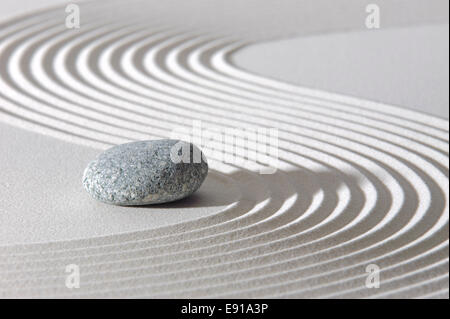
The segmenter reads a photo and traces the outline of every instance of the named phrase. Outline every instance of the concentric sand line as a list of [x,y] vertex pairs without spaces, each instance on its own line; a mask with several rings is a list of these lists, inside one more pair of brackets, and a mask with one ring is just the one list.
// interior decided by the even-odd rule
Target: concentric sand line
[[[74,33],[63,26],[56,9],[12,20],[0,27],[0,119],[11,124],[73,143],[104,149],[108,146],[133,140],[167,137],[172,129],[191,127],[194,120],[201,120],[204,125],[227,129],[235,127],[275,127],[279,129],[278,171],[272,175],[258,175],[259,166],[223,163],[213,153],[209,156],[214,178],[224,178],[239,195],[234,203],[210,216],[155,229],[86,239],[5,246],[0,247],[0,295],[6,297],[349,297],[448,297],[448,121],[396,107],[299,87],[259,76],[237,68],[231,62],[232,53],[254,41],[231,31],[227,36],[199,28],[180,28],[162,21],[111,19],[106,8],[102,16],[94,3],[83,8],[86,14],[82,28]],[[79,290],[68,290],[64,284],[64,266],[73,263],[81,266],[83,283]],[[382,282],[379,289],[367,289],[365,266],[373,263],[380,267]],[[219,140],[210,145],[220,147]]]

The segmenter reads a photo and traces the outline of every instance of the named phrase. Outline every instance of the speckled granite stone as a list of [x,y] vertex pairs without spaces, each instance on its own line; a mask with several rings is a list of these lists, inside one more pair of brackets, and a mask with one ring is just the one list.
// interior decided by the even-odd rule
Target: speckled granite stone
[[141,205],[171,202],[188,196],[197,190],[202,184],[208,173],[208,165],[204,156],[200,150],[192,144],[176,140],[156,140],[152,141],[141,141],[124,144],[113,147],[100,154],[95,160],[88,164],[83,176],[83,186],[93,198],[106,203],[118,205]]

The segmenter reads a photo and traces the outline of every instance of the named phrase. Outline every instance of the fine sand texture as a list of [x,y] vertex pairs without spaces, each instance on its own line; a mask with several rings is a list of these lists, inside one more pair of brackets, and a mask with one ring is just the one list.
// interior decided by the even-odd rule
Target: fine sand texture
[[[80,1],[81,28],[69,30],[65,25],[65,6],[58,0],[45,2],[48,7],[25,6],[21,14],[18,0],[0,4],[0,297],[13,298],[93,297],[216,298],[448,298],[449,281],[448,88],[448,1],[380,1],[382,29],[369,31],[364,23],[368,1],[355,0],[261,1],[178,0],[164,1]],[[260,174],[260,165],[240,161],[225,163],[213,152],[206,151],[211,173],[195,195],[175,203],[142,207],[124,207],[102,204],[91,199],[80,184],[84,168],[99,152],[111,146],[137,140],[170,138],[172,130],[189,129],[199,120],[205,128],[278,128],[278,158],[275,174]],[[66,288],[66,266],[73,264],[80,266],[80,288]],[[380,269],[380,288],[366,288],[367,266],[374,264]]]

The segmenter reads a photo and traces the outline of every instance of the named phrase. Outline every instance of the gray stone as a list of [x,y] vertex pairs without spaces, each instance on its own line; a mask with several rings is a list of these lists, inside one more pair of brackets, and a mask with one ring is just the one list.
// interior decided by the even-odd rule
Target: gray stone
[[193,144],[176,140],[154,140],[152,141],[141,141],[124,144],[113,147],[100,154],[95,160],[88,164],[83,176],[83,184],[85,188],[92,197],[103,202],[118,205],[142,205],[171,202],[188,196],[197,190],[206,178],[208,171],[208,165],[202,152]]

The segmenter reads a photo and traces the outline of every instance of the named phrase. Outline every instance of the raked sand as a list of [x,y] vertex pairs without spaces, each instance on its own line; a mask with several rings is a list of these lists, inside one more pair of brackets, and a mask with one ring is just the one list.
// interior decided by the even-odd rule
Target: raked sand
[[[281,60],[279,40],[295,36],[294,42],[317,33],[331,41],[333,36],[364,31],[364,1],[343,1],[339,7],[328,1],[243,2],[215,1],[129,1],[97,1],[81,3],[81,29],[69,30],[64,27],[64,7],[54,7],[0,22],[0,182],[0,297],[347,297],[351,298],[372,297],[448,297],[448,122],[441,110],[442,91],[409,105],[406,87],[387,97],[383,81],[377,77],[378,89],[368,90],[349,79],[334,87],[326,80],[319,81],[311,75],[292,75],[295,69],[285,68],[287,62],[295,63],[295,55],[287,53],[285,63],[261,59],[266,53]],[[186,200],[156,207],[117,207],[94,202],[81,187],[83,168],[103,149],[128,141],[169,137],[172,129],[191,127],[195,119],[210,127],[276,127],[279,131],[279,160],[276,173],[262,176],[254,166],[223,163],[212,155],[208,156],[211,171],[199,192]],[[448,2],[430,0],[425,7],[422,1],[379,1],[386,12],[383,22],[388,37],[395,37],[395,30],[429,25],[448,40]],[[79,290],[65,288],[65,267],[70,264],[80,265],[81,283]],[[366,289],[366,266],[373,263],[381,269],[379,289]],[[431,63],[417,67],[418,74],[436,66]],[[378,62],[386,68],[390,60],[385,55]],[[403,85],[413,87],[419,84],[412,78]],[[264,41],[273,51],[258,50]],[[384,75],[371,66],[372,76]],[[420,86],[427,93],[437,86]],[[437,72],[435,78],[445,79],[446,74]],[[393,81],[402,81],[397,74]]]

